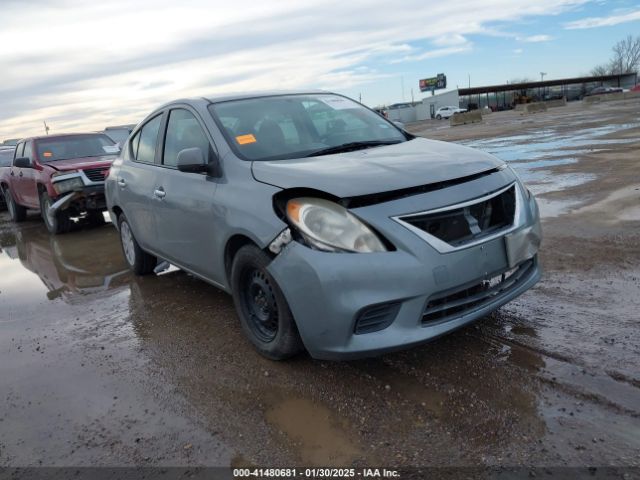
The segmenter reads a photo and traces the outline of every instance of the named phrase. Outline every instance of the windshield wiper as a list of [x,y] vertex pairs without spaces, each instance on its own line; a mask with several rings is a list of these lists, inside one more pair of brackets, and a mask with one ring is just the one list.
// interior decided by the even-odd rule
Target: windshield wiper
[[311,157],[346,152],[369,148],[378,146],[402,143],[398,140],[388,141],[379,141],[376,140],[372,141],[363,141],[351,142],[318,150],[306,156],[307,157]]

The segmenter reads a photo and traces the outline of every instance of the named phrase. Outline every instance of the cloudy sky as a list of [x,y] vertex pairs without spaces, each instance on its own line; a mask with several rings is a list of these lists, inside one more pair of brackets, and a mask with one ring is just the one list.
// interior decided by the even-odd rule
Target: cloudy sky
[[372,106],[405,100],[420,99],[417,80],[445,72],[450,87],[472,85],[484,85],[525,78],[537,79],[541,70],[551,79],[583,74],[609,58],[611,45],[628,34],[640,34],[640,2],[623,0],[488,0],[472,2],[465,0],[367,0],[259,0],[114,0],[104,1],[53,0],[0,0],[0,139],[43,133],[43,119],[51,126],[51,132],[95,130],[118,123],[137,123],[155,106],[178,97],[208,95],[224,92],[269,89],[323,88],[344,93]]

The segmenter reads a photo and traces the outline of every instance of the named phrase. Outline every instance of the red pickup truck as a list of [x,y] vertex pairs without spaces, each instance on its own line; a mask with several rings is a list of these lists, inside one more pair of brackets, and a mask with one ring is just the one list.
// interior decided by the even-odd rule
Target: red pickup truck
[[104,180],[108,174],[111,164],[119,152],[118,146],[106,135],[97,133],[41,136],[23,139],[18,143],[10,166],[0,167],[0,188],[4,196],[12,220],[16,222],[24,221],[28,209],[39,210],[49,232],[56,234],[68,231],[74,223],[72,219],[84,219],[95,225],[104,223],[103,213],[106,209],[104,190]]

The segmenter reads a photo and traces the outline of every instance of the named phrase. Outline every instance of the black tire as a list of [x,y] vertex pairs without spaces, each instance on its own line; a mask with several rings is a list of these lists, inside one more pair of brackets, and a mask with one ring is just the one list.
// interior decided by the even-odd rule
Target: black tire
[[276,282],[266,269],[272,258],[254,245],[246,245],[239,250],[233,260],[231,271],[231,285],[234,302],[243,330],[251,342],[262,355],[273,360],[284,360],[297,354],[303,350],[303,345],[295,321],[284,296]]
[[63,210],[59,211],[52,215],[48,215],[47,211],[52,202],[46,191],[45,191],[40,194],[40,203],[41,215],[48,231],[52,234],[60,234],[68,232],[72,228],[73,223],[68,214]]
[[104,225],[106,222],[104,218],[103,212],[99,210],[88,210],[85,220],[92,226],[97,227]]
[[16,203],[10,190],[8,187],[3,188],[3,192],[11,220],[16,223],[25,221],[26,217],[27,209],[24,207]]
[[[127,219],[123,213],[118,216],[118,227],[123,254],[128,265],[135,274],[140,276],[147,275],[153,272],[157,264],[157,258],[147,253],[141,248],[133,235]],[[129,246],[124,246],[126,242]],[[131,238],[124,238],[129,236]]]
[[442,118],[442,116],[438,114],[436,117],[437,120],[441,120]]

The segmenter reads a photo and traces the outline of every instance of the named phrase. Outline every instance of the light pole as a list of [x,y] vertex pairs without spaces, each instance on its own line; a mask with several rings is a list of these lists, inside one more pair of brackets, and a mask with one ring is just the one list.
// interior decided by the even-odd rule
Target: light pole
[[[540,72],[541,80],[542,83],[544,80],[544,76],[548,74],[545,72]],[[539,90],[539,97],[540,95],[540,88]],[[540,87],[543,88],[545,87]]]

